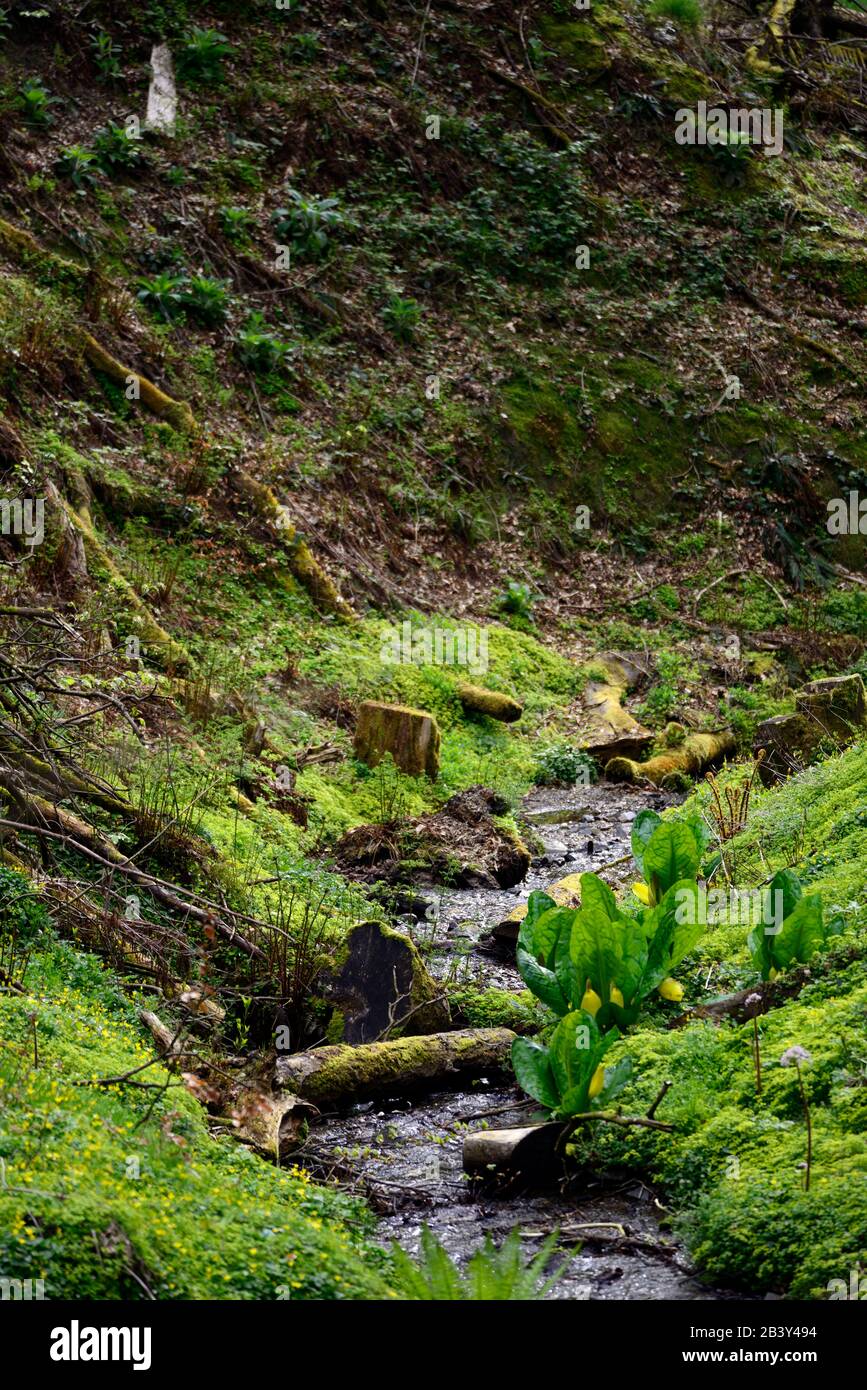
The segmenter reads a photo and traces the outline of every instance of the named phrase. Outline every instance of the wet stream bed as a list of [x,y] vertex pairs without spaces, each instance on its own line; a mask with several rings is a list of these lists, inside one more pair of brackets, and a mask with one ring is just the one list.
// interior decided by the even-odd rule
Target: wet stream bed
[[[670,1231],[656,1193],[636,1177],[598,1178],[586,1173],[547,1188],[528,1185],[521,1177],[482,1183],[462,1172],[463,1135],[484,1126],[497,1129],[526,1124],[533,1112],[519,1088],[498,1076],[419,1096],[397,1096],[359,1103],[345,1114],[324,1116],[313,1127],[301,1158],[319,1178],[331,1177],[366,1195],[380,1218],[378,1237],[384,1244],[396,1239],[410,1254],[418,1251],[422,1225],[427,1224],[454,1259],[463,1262],[489,1233],[498,1245],[517,1224],[529,1257],[548,1233],[559,1229],[562,1252],[581,1247],[548,1298],[604,1300],[655,1299],[710,1300],[727,1296],[700,1283]],[[483,889],[451,890],[426,894],[433,906],[426,921],[405,924],[408,931],[427,951],[428,964],[438,977],[462,983],[515,990],[523,989],[510,948],[490,945],[489,932],[535,889],[544,889],[567,875],[593,869],[613,885],[631,882],[629,840],[632,819],[645,805],[661,811],[678,797],[598,785],[565,789],[537,789],[524,799],[523,816],[544,845],[520,887],[509,891]]]

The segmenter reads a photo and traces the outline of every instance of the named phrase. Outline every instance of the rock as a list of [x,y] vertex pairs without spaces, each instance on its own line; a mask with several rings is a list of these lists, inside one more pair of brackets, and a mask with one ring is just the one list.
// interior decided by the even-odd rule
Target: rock
[[[580,873],[575,873],[566,876],[544,890],[558,905],[576,908],[580,906]],[[527,915],[527,903],[521,903],[502,921],[493,928],[493,934],[496,939],[503,941],[517,941],[520,924]]]
[[594,657],[583,669],[592,673],[584,690],[585,721],[580,745],[589,755],[603,763],[614,756],[642,758],[653,742],[653,734],[642,726],[623,706],[622,700],[628,688],[635,684],[642,673],[634,663],[618,654],[603,652]]
[[479,1175],[490,1170],[506,1171],[512,1174],[519,1172],[536,1177],[553,1176],[562,1168],[562,1161],[556,1147],[566,1127],[564,1123],[552,1121],[538,1125],[497,1130],[485,1130],[466,1135],[463,1144],[463,1167],[467,1173]]
[[391,1027],[391,1036],[429,1033],[449,1028],[450,1010],[442,989],[427,971],[416,947],[409,938],[376,921],[366,921],[353,926],[347,935],[340,968],[324,977],[321,987],[326,999],[334,1005],[334,1012],[328,1031],[329,1041],[357,1044],[374,1042]]
[[407,775],[420,776],[425,774],[435,781],[439,768],[440,733],[436,719],[429,713],[403,706],[364,701],[359,708],[354,740],[354,749],[358,759],[371,767],[377,766],[386,753],[390,753],[396,765]]
[[756,755],[763,749],[765,757],[758,768],[763,785],[768,786],[800,770],[814,760],[823,746],[843,748],[867,728],[867,695],[861,675],[853,674],[814,681],[804,686],[796,697],[796,711],[792,714],[776,716],[762,722],[756,730],[753,751]]
[[771,717],[758,725],[754,737],[753,752],[756,756],[761,752],[765,753],[763,760],[759,765],[759,776],[764,786],[769,786],[800,770],[813,759],[817,751],[818,741],[815,727],[802,715],[795,713]]
[[509,696],[501,693],[487,690],[469,683],[461,683],[458,687],[458,696],[465,710],[486,715],[491,718],[504,722],[514,722],[520,719],[523,712],[523,706]]
[[856,673],[812,681],[796,697],[796,710],[818,725],[820,736],[831,735],[836,741],[850,742],[867,723],[867,695],[862,677]]

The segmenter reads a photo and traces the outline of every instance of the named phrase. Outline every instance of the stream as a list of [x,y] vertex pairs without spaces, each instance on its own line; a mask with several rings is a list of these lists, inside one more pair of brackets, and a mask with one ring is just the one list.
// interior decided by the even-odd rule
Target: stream
[[[379,1216],[378,1239],[385,1245],[396,1239],[411,1255],[418,1252],[422,1224],[427,1224],[454,1259],[462,1263],[489,1233],[498,1245],[514,1226],[521,1226],[525,1255],[530,1256],[549,1232],[560,1229],[560,1252],[554,1264],[580,1246],[564,1277],[547,1296],[552,1299],[625,1300],[714,1300],[732,1296],[704,1285],[692,1274],[687,1256],[665,1226],[665,1212],[654,1190],[630,1174],[626,1179],[581,1174],[567,1183],[544,1189],[501,1178],[496,1185],[470,1180],[462,1170],[462,1136],[487,1123],[491,1129],[527,1124],[529,1111],[517,1107],[524,1094],[499,1076],[412,1098],[398,1096],[355,1104],[347,1113],[326,1115],[314,1125],[301,1159],[319,1179],[329,1177],[364,1193]],[[636,813],[647,805],[658,811],[680,799],[675,796],[607,785],[534,790],[522,802],[522,816],[543,843],[523,883],[511,890],[470,889],[428,892],[428,922],[407,918],[402,926],[424,949],[432,974],[455,983],[520,990],[524,987],[513,961],[514,949],[486,941],[490,930],[535,889],[543,889],[569,874],[594,870],[615,887],[631,882],[630,827]]]

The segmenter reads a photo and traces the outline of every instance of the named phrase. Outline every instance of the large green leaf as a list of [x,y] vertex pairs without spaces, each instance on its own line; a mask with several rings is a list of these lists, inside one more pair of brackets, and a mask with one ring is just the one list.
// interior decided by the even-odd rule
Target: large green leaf
[[827,930],[824,922],[821,896],[817,894],[800,897],[793,910],[786,918],[779,933],[770,938],[770,952],[776,968],[782,970],[794,963],[807,963],[826,942]]
[[512,1062],[516,1078],[522,1089],[534,1099],[552,1110],[556,1109],[560,1100],[551,1066],[548,1049],[524,1037],[518,1037],[513,1042],[511,1052]]
[[608,917],[601,908],[587,909],[582,907],[576,914],[571,928],[570,955],[577,976],[582,986],[588,978],[604,1003],[608,996],[610,983],[617,978],[622,952],[622,923]]
[[646,847],[653,834],[662,822],[658,813],[648,807],[638,812],[632,824],[631,837],[631,846],[634,859],[639,872],[643,874],[643,861]]
[[803,895],[803,890],[798,876],[791,870],[785,869],[777,872],[763,895],[762,908],[763,924],[767,926],[780,926],[795,910]]
[[611,1102],[624,1088],[632,1078],[632,1060],[628,1057],[624,1057],[611,1068],[606,1070],[604,1083],[602,1091],[591,1103],[592,1108],[603,1108]]
[[759,971],[763,979],[768,979],[771,970],[775,968],[772,947],[773,937],[767,933],[764,922],[760,922],[750,930],[747,939],[747,945],[750,952],[754,967]]
[[577,969],[571,958],[571,929],[567,932],[562,932],[558,940],[555,956],[554,969],[559,986],[563,994],[569,1000],[571,1009],[579,1009],[584,992],[585,979],[581,978]]
[[581,908],[590,911],[598,911],[610,919],[619,919],[622,915],[617,906],[615,895],[609,886],[601,878],[590,872],[581,874]]
[[519,945],[516,952],[516,964],[522,978],[529,989],[556,1014],[562,1015],[569,1011],[569,1001],[564,995],[553,971],[539,964],[535,957]]
[[536,922],[533,934],[533,956],[550,970],[554,970],[558,942],[561,936],[569,937],[576,909],[556,906],[541,915]]
[[537,890],[529,894],[527,906],[527,911],[519,927],[518,943],[527,951],[535,955],[533,945],[536,923],[545,913],[557,905],[548,894]]
[[549,1046],[550,1063],[559,1095],[563,1097],[572,1090],[584,1086],[588,1089],[595,1067],[594,1059],[599,1046],[599,1033],[592,1015],[582,1010],[574,1010],[566,1015],[560,1022],[552,1035]]
[[652,834],[645,849],[643,860],[643,874],[652,887],[656,898],[660,899],[671,886],[684,879],[696,879],[700,865],[701,853],[693,830],[684,822],[661,823]]
[[704,935],[706,926],[701,890],[694,880],[686,879],[672,885],[649,917],[652,933],[648,942],[648,956],[640,987],[642,997],[658,986],[675,968]]

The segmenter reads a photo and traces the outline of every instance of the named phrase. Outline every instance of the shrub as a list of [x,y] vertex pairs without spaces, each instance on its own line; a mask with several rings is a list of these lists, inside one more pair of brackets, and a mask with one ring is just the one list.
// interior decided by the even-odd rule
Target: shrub
[[181,303],[185,312],[190,318],[206,327],[220,326],[228,317],[229,301],[228,285],[206,276],[194,276],[184,284],[181,293]]
[[532,617],[532,609],[535,602],[535,598],[530,588],[527,584],[516,581],[508,580],[504,590],[498,597],[495,605],[498,611],[515,615],[530,621]]
[[244,327],[234,338],[233,345],[236,354],[242,363],[253,372],[266,374],[283,366],[294,351],[292,344],[283,340],[268,326],[261,313],[255,311],[248,319]]
[[223,62],[232,50],[232,46],[226,37],[218,31],[195,26],[183,36],[181,47],[176,57],[176,70],[179,80],[206,85],[216,85],[224,80]]
[[588,785],[596,780],[597,774],[595,764],[587,753],[568,744],[556,744],[544,749],[537,758],[532,779],[536,785],[554,785],[558,784],[573,785],[579,781],[584,785]]
[[524,1301],[542,1299],[564,1275],[567,1262],[546,1277],[546,1269],[557,1240],[556,1232],[548,1237],[532,1260],[525,1264],[522,1254],[519,1229],[513,1230],[498,1251],[488,1235],[481,1247],[472,1255],[463,1274],[426,1225],[422,1229],[420,1258],[416,1262],[396,1243],[391,1244],[395,1275],[395,1286],[405,1299],[429,1301]]
[[700,0],[652,0],[650,14],[655,18],[668,18],[684,29],[698,29],[703,19],[703,13]]
[[230,206],[223,206],[218,211],[218,219],[222,233],[231,242],[243,242],[255,220],[252,212],[242,207]]
[[143,157],[140,140],[132,136],[121,126],[111,124],[96,134],[94,141],[95,156],[100,167],[104,172],[113,177],[120,172],[127,172],[140,168],[143,162]]
[[120,56],[122,51],[119,45],[114,42],[109,34],[103,31],[93,36],[91,43],[94,60],[100,79],[105,82],[112,82],[118,80],[121,75]]
[[288,242],[296,253],[314,258],[322,256],[327,249],[330,235],[335,231],[346,225],[346,217],[340,209],[338,199],[333,197],[321,198],[314,195],[305,196],[297,190],[287,190],[287,205],[276,209],[270,219],[278,237]]
[[63,150],[55,162],[55,169],[61,176],[70,180],[76,189],[81,191],[95,185],[97,169],[95,153],[79,145],[74,145]]
[[39,79],[29,77],[22,83],[15,100],[16,109],[21,112],[26,123],[34,129],[44,129],[53,122],[51,107],[59,103],[59,98],[52,96]]
[[413,299],[405,299],[396,294],[391,296],[384,310],[384,316],[394,336],[400,340],[407,342],[412,341],[421,316],[421,310],[419,304]]
[[184,276],[162,272],[150,278],[140,277],[137,281],[138,288],[137,298],[149,309],[167,322],[180,317],[184,307],[183,291],[187,282]]

